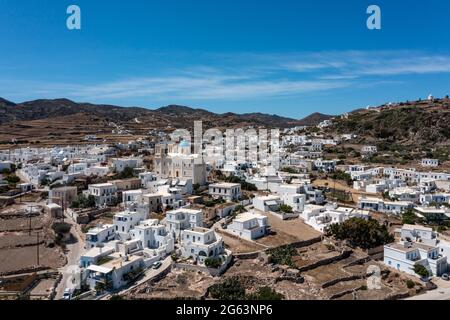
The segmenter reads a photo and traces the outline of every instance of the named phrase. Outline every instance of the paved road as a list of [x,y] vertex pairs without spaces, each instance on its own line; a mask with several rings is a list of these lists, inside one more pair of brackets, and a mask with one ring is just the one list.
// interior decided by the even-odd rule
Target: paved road
[[77,273],[79,264],[79,259],[84,250],[84,238],[81,231],[78,225],[73,221],[71,217],[66,214],[65,222],[66,222],[72,225],[71,233],[76,240],[73,243],[67,244],[67,251],[66,255],[67,259],[67,264],[63,267],[58,270],[62,273],[63,277],[56,290],[56,294],[55,299],[57,300],[61,299],[65,289],[67,288],[74,289],[76,285],[74,277]]
[[408,298],[404,300],[450,300],[450,281],[446,281],[439,278],[433,278],[433,282],[439,287],[437,289],[429,291],[423,294]]
[[405,299],[406,300],[450,300],[450,288],[444,288],[440,289],[436,289],[431,291],[429,291],[423,294],[415,296]]

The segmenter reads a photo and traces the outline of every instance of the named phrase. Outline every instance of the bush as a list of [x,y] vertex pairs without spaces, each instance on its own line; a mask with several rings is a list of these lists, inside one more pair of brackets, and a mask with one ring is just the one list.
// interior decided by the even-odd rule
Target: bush
[[410,289],[414,288],[415,286],[415,282],[409,279],[406,281],[407,288]]
[[297,251],[292,247],[288,246],[286,247],[282,247],[268,250],[268,255],[269,253],[272,257],[272,261],[277,264],[285,265],[289,266],[294,267],[294,262],[293,264],[292,258],[297,255]]
[[126,179],[133,178],[134,176],[133,168],[129,167],[125,167],[123,171],[119,173],[115,176],[114,175],[113,180]]
[[20,182],[20,178],[13,174],[14,175],[10,175],[5,178],[6,181],[11,184],[15,184],[19,182]]
[[281,169],[282,172],[286,172],[292,174],[297,174],[298,172],[299,171],[294,168],[290,167],[285,167]]
[[54,233],[60,234],[64,234],[70,232],[71,226],[70,224],[61,222],[57,222],[59,223],[55,223],[52,225],[52,229],[56,232]]
[[220,258],[216,257],[209,257],[205,259],[205,263],[206,267],[210,268],[214,268],[218,269],[222,264],[222,260]]
[[247,295],[247,299],[250,300],[281,300],[285,298],[283,294],[278,293],[274,290],[268,286],[264,286],[264,287],[259,288],[256,293]]
[[288,205],[284,204],[280,205],[280,211],[284,212],[285,213],[292,213],[293,211],[292,207]]
[[231,277],[218,284],[212,285],[208,290],[208,291],[212,298],[222,300],[241,300],[245,299],[245,290],[237,277]]

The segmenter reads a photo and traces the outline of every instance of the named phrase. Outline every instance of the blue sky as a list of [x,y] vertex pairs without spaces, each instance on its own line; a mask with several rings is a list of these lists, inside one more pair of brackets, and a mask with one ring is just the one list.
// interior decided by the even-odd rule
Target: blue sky
[[[337,114],[357,108],[388,102],[424,98],[430,93],[436,96],[450,95],[450,2],[439,0],[416,1],[396,0],[382,1],[348,0],[344,1],[200,0],[150,0],[107,1],[93,0],[52,0],[30,1],[0,0],[0,96],[16,102],[35,99],[64,97],[77,101],[155,108],[170,104],[178,104],[204,108],[216,112],[261,112],[299,118],[314,112]],[[382,12],[382,30],[372,32],[366,28],[366,8],[371,4],[380,5]],[[82,15],[82,31],[69,31],[66,27],[66,8],[72,4],[80,5]]]

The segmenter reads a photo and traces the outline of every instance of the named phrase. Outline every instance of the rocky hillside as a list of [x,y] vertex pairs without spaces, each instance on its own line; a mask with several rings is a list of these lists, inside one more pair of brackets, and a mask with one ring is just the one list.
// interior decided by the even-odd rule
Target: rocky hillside
[[382,106],[372,109],[355,111],[345,116],[335,119],[332,127],[327,130],[337,133],[353,133],[367,138],[367,140],[391,142],[392,143],[400,143],[404,145],[414,145],[423,144],[431,146],[435,145],[450,146],[450,100],[445,99],[430,101],[421,101],[402,103],[396,105]]

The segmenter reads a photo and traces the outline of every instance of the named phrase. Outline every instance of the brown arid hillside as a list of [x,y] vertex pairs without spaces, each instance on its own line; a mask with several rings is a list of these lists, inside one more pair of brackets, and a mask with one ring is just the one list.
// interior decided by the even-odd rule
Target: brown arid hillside
[[360,162],[361,158],[359,153],[363,145],[373,145],[377,147],[378,152],[371,157],[363,160],[372,164],[403,166],[404,168],[417,167],[421,158],[429,158],[438,159],[442,165],[438,168],[450,169],[450,102],[448,98],[429,101],[419,101],[385,105],[379,107],[367,109],[360,109],[333,119],[333,124],[324,131],[329,136],[354,133],[357,137],[351,141],[345,142],[338,146],[326,149],[326,158],[337,158],[349,161]]
[[151,129],[164,130],[172,130],[176,128],[192,129],[194,121],[202,120],[204,129],[213,128],[223,129],[249,126],[271,128],[284,128],[302,125],[315,125],[329,116],[317,114],[301,120],[259,113],[240,114],[230,113],[217,114],[203,109],[196,109],[184,106],[171,105],[154,110],[135,107],[122,107],[110,105],[98,105],[87,103],[79,103],[66,99],[45,99],[16,103],[0,98],[0,147],[5,148],[13,140],[23,145],[46,145],[83,142],[85,135],[95,135],[110,142],[129,140],[131,135],[136,137],[145,136]]
[[420,144],[430,146],[442,145],[450,146],[450,101],[446,99],[431,101],[422,101],[403,103],[393,106],[382,106],[377,108],[366,110],[359,110],[342,117],[336,118],[333,122],[333,126],[329,130],[338,133],[347,133],[351,132],[364,137],[370,140],[381,142],[398,143],[404,145],[416,145]]

